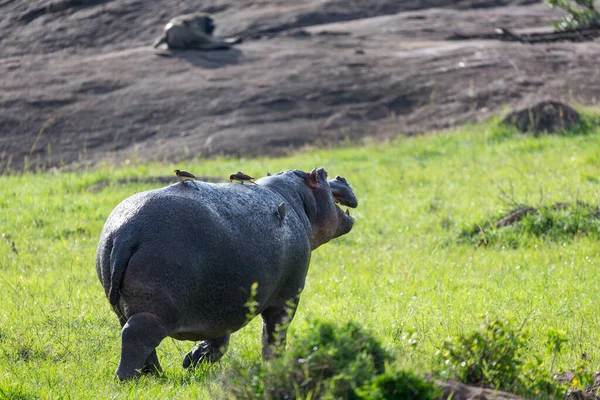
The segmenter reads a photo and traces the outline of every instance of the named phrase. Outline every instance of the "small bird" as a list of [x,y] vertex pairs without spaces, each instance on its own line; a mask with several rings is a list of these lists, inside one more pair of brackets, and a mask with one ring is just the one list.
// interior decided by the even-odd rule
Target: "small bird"
[[285,203],[283,202],[279,204],[279,205],[276,212],[279,218],[280,222],[280,227],[282,223],[285,216]]
[[180,180],[182,184],[185,184],[185,181],[191,181],[198,190],[199,190],[199,188],[195,182],[194,180],[197,179],[193,174],[187,171],[177,169],[173,171],[177,174],[176,175]]
[[271,176],[272,174],[271,173],[267,171],[266,174],[266,176]]
[[237,173],[230,175],[230,183],[235,180],[240,182],[244,185],[244,182],[250,182],[256,184],[254,181],[254,178],[240,171],[237,172]]

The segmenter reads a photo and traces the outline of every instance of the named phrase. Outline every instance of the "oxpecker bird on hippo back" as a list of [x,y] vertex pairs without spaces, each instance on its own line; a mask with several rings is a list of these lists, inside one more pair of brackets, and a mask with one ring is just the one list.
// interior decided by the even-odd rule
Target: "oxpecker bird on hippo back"
[[328,181],[326,171],[321,168],[308,173],[298,170],[290,170],[256,180],[256,185],[198,183],[198,190],[192,190],[180,184],[136,194],[124,200],[112,212],[105,223],[98,246],[96,260],[97,274],[122,327],[121,355],[116,374],[119,379],[136,377],[143,373],[162,371],[155,349],[166,336],[181,340],[201,341],[184,357],[183,364],[185,368],[219,360],[227,349],[230,334],[242,328],[253,317],[260,314],[263,320],[263,358],[270,359],[284,344],[285,328],[292,318],[304,285],[312,250],[332,239],[350,232],[355,219],[336,205],[356,208],[359,202],[347,181],[340,176]]

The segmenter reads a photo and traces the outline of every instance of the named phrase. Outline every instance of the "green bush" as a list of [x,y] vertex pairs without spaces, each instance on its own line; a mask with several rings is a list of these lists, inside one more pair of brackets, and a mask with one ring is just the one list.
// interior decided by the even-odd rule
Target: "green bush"
[[500,388],[515,381],[521,371],[523,362],[520,357],[527,336],[525,332],[515,331],[512,322],[506,323],[496,320],[489,324],[485,324],[477,331],[446,341],[443,345],[442,357],[446,368],[442,371],[443,375],[455,378],[464,383],[479,385],[488,385],[495,388]]
[[368,400],[383,400],[392,399],[415,400],[428,400],[438,398],[441,394],[441,390],[433,383],[425,380],[408,371],[396,371],[383,374],[372,379],[370,383],[358,391],[361,399]]
[[594,0],[546,0],[546,3],[551,7],[558,7],[566,11],[567,15],[554,25],[556,30],[572,30],[600,26],[600,14],[594,5]]
[[[467,384],[492,388],[518,394],[530,398],[563,398],[569,386],[568,384],[561,384],[553,379],[553,371],[545,367],[539,357],[525,359],[524,355],[528,334],[522,327],[516,327],[514,320],[503,321],[495,319],[493,322],[482,325],[480,329],[468,334],[464,334],[445,342],[439,354],[441,365],[439,373],[442,377],[455,379]],[[562,351],[562,346],[566,341],[566,336],[563,332],[550,329],[546,343],[547,350],[553,355],[553,360]],[[580,385],[578,380],[575,385]]]
[[259,363],[250,368],[240,368],[233,377],[226,377],[227,381],[233,378],[233,383],[230,387],[230,394],[233,398],[256,399],[334,398],[353,399],[361,398],[357,390],[366,385],[371,384],[371,380],[384,372],[386,363],[392,360],[390,353],[383,348],[379,340],[361,328],[358,324],[351,322],[343,326],[336,326],[330,323],[314,322],[308,335],[300,339],[288,349],[281,358],[265,363]]

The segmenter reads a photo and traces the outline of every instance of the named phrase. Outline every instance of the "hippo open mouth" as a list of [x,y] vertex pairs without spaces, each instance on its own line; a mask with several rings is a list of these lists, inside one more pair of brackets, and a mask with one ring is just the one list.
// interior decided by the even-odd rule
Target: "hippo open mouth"
[[346,203],[345,203],[343,199],[339,197],[334,195],[334,201],[336,205],[336,207],[342,211],[345,214],[349,216],[350,216],[349,208],[347,208],[344,210],[342,210],[338,205],[345,206],[353,208],[356,208],[356,206],[353,207]]
[[337,205],[342,203],[340,203],[336,202],[336,209],[338,216],[338,218],[342,219],[346,222],[342,225],[346,225],[346,228],[342,231],[347,232],[352,227],[355,221],[354,217],[350,215],[349,209],[347,207],[344,212],[344,210]]
[[349,208],[344,211],[337,205],[345,206],[351,208],[356,208],[358,204],[358,201],[352,189],[344,177],[336,176],[334,179],[329,181],[333,198],[337,208],[338,208],[339,212],[349,218],[354,222],[354,218],[350,216]]

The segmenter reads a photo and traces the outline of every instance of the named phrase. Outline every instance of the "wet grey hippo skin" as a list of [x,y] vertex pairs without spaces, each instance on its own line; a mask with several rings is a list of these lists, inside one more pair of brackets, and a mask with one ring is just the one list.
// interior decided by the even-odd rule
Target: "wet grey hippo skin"
[[[284,331],[275,335],[276,326],[290,321],[303,288],[312,250],[334,238],[349,233],[355,220],[333,203],[355,208],[359,202],[344,177],[327,180],[327,174],[323,168],[307,173],[297,170],[283,172],[257,180],[255,185],[198,183],[199,191],[189,183],[178,183],[161,189],[140,193],[127,198],[114,209],[104,226],[97,251],[96,267],[99,278],[122,326],[122,349],[116,376],[120,379],[135,377],[145,372],[161,371],[155,349],[166,336],[182,340],[201,341],[184,358],[183,367],[219,360],[226,350],[230,334],[241,328],[254,316],[260,314],[263,319],[263,357],[268,360],[284,343]],[[258,305],[249,319],[249,303],[252,285],[257,282],[255,300]],[[284,218],[279,213],[281,202],[285,207]]]

